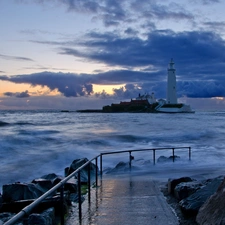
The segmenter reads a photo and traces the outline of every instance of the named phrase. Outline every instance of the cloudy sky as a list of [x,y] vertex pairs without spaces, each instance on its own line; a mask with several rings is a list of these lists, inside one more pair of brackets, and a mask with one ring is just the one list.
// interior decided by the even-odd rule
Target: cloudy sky
[[170,59],[174,58],[177,77],[177,87],[179,102],[190,103],[195,110],[225,109],[225,18],[224,10],[225,1],[221,0],[84,0],[0,0],[0,109],[67,109],[71,110],[91,108],[100,108],[105,105],[135,98],[140,93],[155,93],[156,98],[166,98],[166,89],[167,69]]

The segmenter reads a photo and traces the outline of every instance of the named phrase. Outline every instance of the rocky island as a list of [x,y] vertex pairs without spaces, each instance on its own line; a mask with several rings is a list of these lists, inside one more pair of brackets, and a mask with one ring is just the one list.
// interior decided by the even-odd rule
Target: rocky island
[[169,63],[167,79],[167,98],[166,100],[162,99],[156,100],[154,94],[155,93],[149,94],[139,95],[136,99],[132,99],[129,101],[121,101],[121,102],[117,104],[113,103],[110,105],[105,106],[100,110],[97,109],[93,110],[89,109],[85,110],[79,110],[76,112],[92,112],[115,113],[127,112],[136,113],[193,113],[193,112],[190,106],[182,103],[178,103],[176,89],[176,71],[174,67],[174,63],[172,58],[170,63]]

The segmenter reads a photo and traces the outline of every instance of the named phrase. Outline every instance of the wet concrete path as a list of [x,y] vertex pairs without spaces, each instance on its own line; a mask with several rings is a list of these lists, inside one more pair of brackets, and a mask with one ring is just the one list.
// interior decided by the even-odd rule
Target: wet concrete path
[[177,218],[171,208],[167,203],[165,198],[159,189],[157,182],[150,178],[134,176],[127,177],[105,177],[101,180],[97,189],[92,190],[91,203],[90,205],[86,199],[82,206],[83,210],[82,215],[82,221],[79,222],[77,212],[69,218],[66,224],[69,225],[75,224],[84,225],[146,225],[178,225],[179,223]]

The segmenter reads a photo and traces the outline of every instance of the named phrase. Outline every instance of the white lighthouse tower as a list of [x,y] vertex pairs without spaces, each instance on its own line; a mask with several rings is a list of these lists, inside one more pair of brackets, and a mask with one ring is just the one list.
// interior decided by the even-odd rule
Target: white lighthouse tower
[[171,61],[169,64],[168,70],[167,83],[167,104],[177,104],[177,100],[176,85],[176,71],[174,67],[174,63],[172,58]]
[[167,100],[160,99],[162,100],[158,101],[158,105],[154,108],[157,112],[170,113],[193,113],[193,112],[190,106],[182,103],[178,103],[177,99],[176,86],[176,71],[174,67],[174,63],[172,58],[171,60],[168,67],[167,86]]

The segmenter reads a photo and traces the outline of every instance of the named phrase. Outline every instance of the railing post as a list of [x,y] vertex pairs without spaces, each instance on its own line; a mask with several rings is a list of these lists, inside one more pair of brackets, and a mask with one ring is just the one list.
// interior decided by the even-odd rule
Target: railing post
[[96,188],[98,185],[98,158],[96,156],[95,160],[96,168]]
[[191,147],[189,147],[189,162],[191,159]]
[[175,161],[174,148],[172,148],[172,152],[173,162]]
[[90,204],[91,194],[91,171],[90,173],[91,168],[91,164],[89,162],[88,167],[88,201]]
[[82,207],[81,206],[82,202],[80,201],[82,201],[81,196],[81,182],[80,171],[78,171],[78,197],[79,211],[79,219],[81,222],[82,216]]
[[100,173],[101,177],[103,173],[102,164],[102,154],[100,154]]
[[60,217],[61,215],[61,225],[64,225],[64,185],[62,185],[60,189],[60,198],[61,206],[61,210],[60,215],[61,213]]
[[155,149],[153,149],[153,163],[155,166]]
[[131,151],[129,151],[129,166],[131,172],[131,162],[132,160]]

